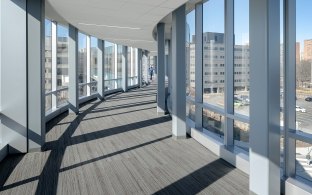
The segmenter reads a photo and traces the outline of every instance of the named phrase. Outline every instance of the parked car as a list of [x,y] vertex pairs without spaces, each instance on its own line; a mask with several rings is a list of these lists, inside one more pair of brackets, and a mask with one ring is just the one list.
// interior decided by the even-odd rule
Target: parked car
[[312,97],[307,97],[306,96],[305,101],[311,102],[312,101]]
[[296,106],[296,111],[299,112],[305,113],[306,111],[306,109],[299,106]]

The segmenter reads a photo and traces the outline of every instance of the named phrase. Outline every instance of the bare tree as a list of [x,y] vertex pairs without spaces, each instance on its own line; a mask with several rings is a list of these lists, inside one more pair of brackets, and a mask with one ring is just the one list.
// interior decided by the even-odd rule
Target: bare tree
[[299,86],[303,87],[304,85],[304,83],[309,82],[310,84],[311,78],[311,62],[307,60],[302,60],[301,59],[300,64],[297,64],[296,69],[296,76],[297,86]]

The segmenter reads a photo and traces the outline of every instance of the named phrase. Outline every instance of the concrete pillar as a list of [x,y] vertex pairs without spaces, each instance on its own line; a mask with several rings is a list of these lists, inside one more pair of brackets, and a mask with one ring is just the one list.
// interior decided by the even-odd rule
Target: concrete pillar
[[186,75],[185,71],[186,67],[185,50],[185,28],[186,22],[185,9],[185,5],[182,6],[175,10],[172,15],[172,131],[173,137],[178,139],[182,138],[186,138],[186,81]]
[[97,47],[96,45],[97,53],[97,70],[98,68],[97,74],[98,78],[97,85],[98,97],[100,100],[104,100],[104,94],[105,90],[104,85],[104,41],[99,39],[98,38]]
[[69,82],[68,97],[69,107],[69,111],[78,114],[79,112],[79,104],[78,83],[78,67],[77,69],[78,63],[78,31],[74,26],[70,25],[69,26],[69,30],[68,51],[68,68]]
[[250,103],[250,142],[250,189],[251,193],[260,194],[280,194],[280,93],[280,28],[280,2],[269,0],[251,0],[250,3]]
[[1,108],[1,121],[0,125],[2,141],[2,145],[8,145],[8,153],[24,153],[30,151],[40,150],[45,141],[45,110],[44,69],[44,46],[45,42],[44,37],[44,27],[45,23],[44,18],[45,15],[44,10],[45,1],[41,0],[14,1],[8,0],[1,0],[0,5],[0,38],[1,42],[0,57],[1,76],[0,74],[1,86],[0,85],[1,94],[0,102]]
[[[228,114],[234,115],[234,56],[234,4],[234,0],[226,0],[225,3],[225,54],[226,52],[225,59],[225,95],[225,112]],[[234,142],[233,137],[234,132],[233,131],[234,120],[233,119],[229,117],[225,117],[225,121],[224,142],[226,146],[233,146]]]
[[159,23],[157,26],[157,39],[158,47],[157,66],[157,79],[158,83],[157,88],[157,113],[160,114],[165,114],[166,110],[165,105],[165,24],[163,23]]
[[203,7],[202,3],[198,3],[200,4],[196,4],[195,8],[196,12],[195,19],[195,32],[196,36],[195,44],[196,42],[195,49],[195,65],[196,63],[195,70],[195,104],[195,128],[200,130],[201,128],[202,130],[202,106],[201,106],[203,102],[203,40],[202,36],[203,30]]

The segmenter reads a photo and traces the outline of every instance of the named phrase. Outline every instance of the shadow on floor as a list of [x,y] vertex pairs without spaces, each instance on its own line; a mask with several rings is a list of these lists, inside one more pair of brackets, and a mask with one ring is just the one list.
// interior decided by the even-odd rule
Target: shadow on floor
[[[218,159],[195,171],[184,177],[164,188],[155,193],[156,194],[185,194],[192,195],[196,194],[200,192],[212,184],[226,175],[230,172],[236,168],[234,167],[225,161],[221,159]],[[212,195],[215,192],[211,192]]]

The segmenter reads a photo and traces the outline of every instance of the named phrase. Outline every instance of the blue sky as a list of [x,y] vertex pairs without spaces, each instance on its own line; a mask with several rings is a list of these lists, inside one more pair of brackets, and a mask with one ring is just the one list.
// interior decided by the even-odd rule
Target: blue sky
[[303,40],[308,39],[312,39],[312,24],[311,20],[312,16],[312,1],[310,0],[297,0],[296,9],[296,34],[296,38],[298,43],[299,41],[301,45],[301,49],[303,49]]

